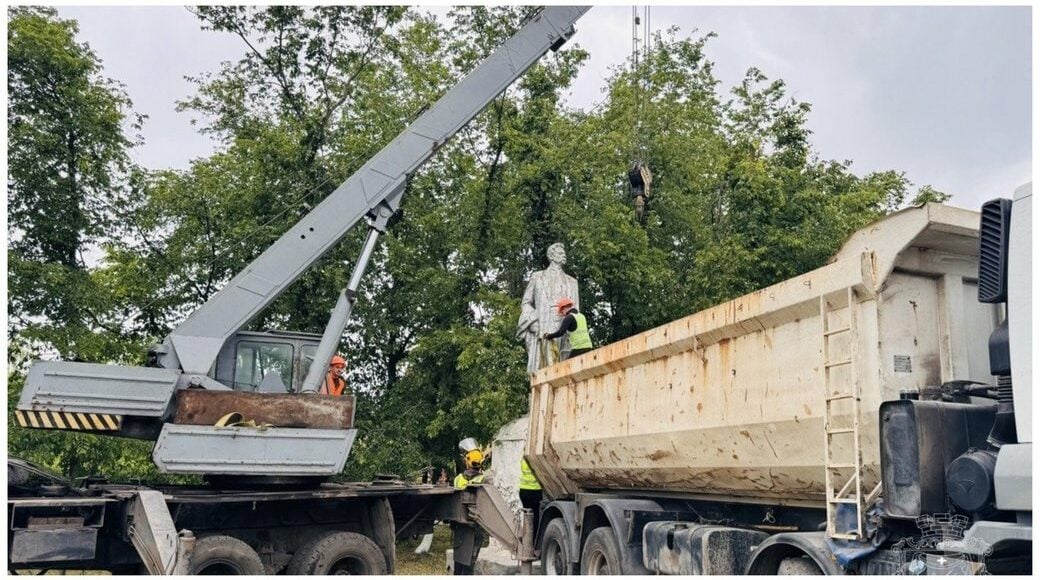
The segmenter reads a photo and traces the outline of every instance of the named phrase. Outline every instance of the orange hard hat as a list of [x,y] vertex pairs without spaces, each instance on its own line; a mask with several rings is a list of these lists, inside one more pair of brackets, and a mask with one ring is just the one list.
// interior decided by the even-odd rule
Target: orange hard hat
[[556,306],[558,313],[563,314],[570,308],[574,306],[573,300],[565,297],[560,299],[556,302]]
[[338,355],[336,355],[331,358],[330,366],[334,367],[337,366],[346,367],[346,362],[344,358]]

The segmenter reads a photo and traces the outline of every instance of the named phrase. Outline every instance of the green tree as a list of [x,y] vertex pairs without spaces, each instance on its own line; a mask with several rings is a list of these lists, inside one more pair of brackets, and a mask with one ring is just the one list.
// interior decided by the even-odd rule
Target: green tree
[[118,348],[110,343],[122,334],[117,320],[108,316],[108,288],[88,271],[86,255],[99,252],[100,246],[123,233],[124,225],[112,208],[125,201],[125,182],[130,170],[127,152],[135,140],[126,133],[139,127],[140,118],[132,113],[130,101],[119,84],[102,76],[101,63],[87,45],[76,42],[77,27],[73,21],[58,19],[53,9],[13,8],[8,11],[8,145],[9,274],[12,335],[58,351],[63,357],[84,359],[119,356]]
[[[9,331],[8,359],[13,373],[8,377],[8,401],[12,408],[20,393],[28,360],[45,354],[86,361],[140,361],[140,344],[121,326],[119,287],[123,283],[95,264],[104,247],[128,232],[118,208],[126,203],[131,167],[127,153],[137,140],[128,134],[141,124],[120,84],[103,77],[101,62],[86,44],[78,42],[76,22],[58,18],[53,9],[13,8],[8,11],[8,85]],[[105,438],[10,428],[8,451],[79,476],[102,470],[114,476],[131,477],[155,474],[143,442],[126,442]],[[9,410],[8,425],[14,424]]]

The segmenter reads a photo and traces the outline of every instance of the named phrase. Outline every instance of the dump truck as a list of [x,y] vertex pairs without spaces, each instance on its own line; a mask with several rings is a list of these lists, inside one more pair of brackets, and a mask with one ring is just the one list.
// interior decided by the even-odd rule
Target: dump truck
[[937,204],[903,209],[857,231],[825,266],[538,371],[531,379],[530,428],[525,454],[545,491],[536,543],[546,574],[854,574],[1031,572],[1031,185],[1025,185],[1010,199],[990,201],[978,212]]
[[[38,466],[15,458],[8,461],[8,570],[105,569],[120,572],[235,574],[380,574],[393,570],[397,537],[429,532],[435,519],[461,526],[482,525],[509,545],[520,545],[518,525],[498,498],[479,486],[467,491],[388,478],[372,482],[333,483],[328,480],[342,472],[355,438],[353,398],[317,394],[350,317],[366,267],[391,217],[398,211],[410,178],[452,137],[550,50],[557,50],[575,33],[574,24],[590,7],[552,6],[532,12],[515,32],[306,215],[149,350],[145,367],[66,361],[34,361],[15,407],[15,419],[22,428],[62,430],[153,441],[152,459],[161,473],[202,478],[205,485],[157,486],[105,482],[105,476],[72,483]],[[322,334],[248,329],[256,317],[358,225],[365,223],[368,234]]]

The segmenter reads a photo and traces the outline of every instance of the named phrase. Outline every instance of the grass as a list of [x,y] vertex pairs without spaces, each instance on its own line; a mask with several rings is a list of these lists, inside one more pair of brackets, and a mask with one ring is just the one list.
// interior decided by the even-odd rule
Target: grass
[[424,554],[415,554],[414,551],[421,541],[421,537],[404,539],[398,542],[397,541],[395,575],[446,575],[445,551],[452,547],[451,529],[447,524],[439,524],[434,527],[434,538],[430,550]]

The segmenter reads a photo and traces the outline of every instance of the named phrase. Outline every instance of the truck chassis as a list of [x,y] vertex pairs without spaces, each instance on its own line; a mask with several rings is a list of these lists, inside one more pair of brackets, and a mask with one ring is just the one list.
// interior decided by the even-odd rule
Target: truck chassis
[[[259,487],[251,489],[223,489],[211,486],[147,486],[87,482],[78,488],[53,477],[31,487],[8,487],[8,571],[61,569],[68,570],[108,570],[114,573],[172,573],[267,574],[390,573],[395,567],[395,540],[431,532],[435,521],[467,520],[455,491],[451,487],[386,480],[369,483],[326,483],[312,488]],[[161,505],[148,514],[142,507],[148,498],[161,498]],[[159,554],[172,552],[175,559],[165,558],[165,570]],[[170,518],[163,530],[163,508]],[[170,544],[171,532],[177,544]]]
[[[535,544],[539,546],[542,569],[547,575],[597,574],[742,575],[841,575],[849,573],[864,575],[918,574],[935,569],[958,574],[1031,574],[1031,537],[1025,527],[1021,539],[1004,538],[990,546],[983,537],[959,546],[928,545],[929,533],[923,521],[883,521],[883,533],[876,546],[842,566],[841,560],[860,547],[825,537],[826,514],[822,506],[801,502],[763,504],[737,500],[727,501],[701,496],[635,490],[623,492],[606,491],[577,493],[573,498],[543,502]],[[969,522],[935,515],[929,522],[940,533],[963,531]]]

